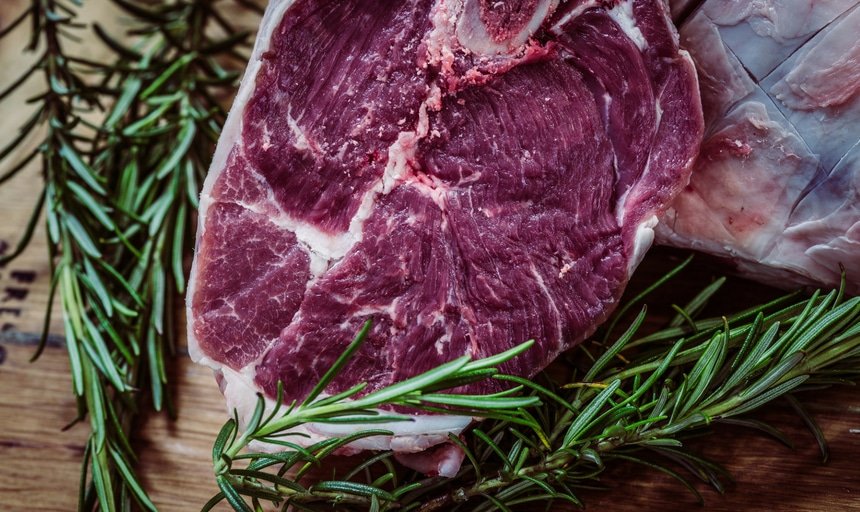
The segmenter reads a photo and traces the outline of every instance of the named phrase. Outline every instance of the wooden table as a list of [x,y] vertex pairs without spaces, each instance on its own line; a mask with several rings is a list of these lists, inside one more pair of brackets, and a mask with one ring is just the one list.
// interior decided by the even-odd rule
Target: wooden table
[[[16,262],[0,270],[0,511],[69,511],[75,509],[81,457],[87,433],[86,423],[61,433],[61,428],[76,416],[59,314],[52,320],[50,344],[37,362],[30,362],[46,305],[49,280],[44,232],[40,229],[29,249]],[[724,497],[700,485],[708,510],[860,511],[860,438],[853,429],[860,429],[860,398],[854,389],[831,390],[806,399],[809,408],[818,419],[832,446],[830,464],[822,465],[813,439],[796,416],[782,403],[766,409],[764,416],[783,428],[796,443],[794,451],[752,432],[719,427],[714,435],[694,442],[705,455],[725,464],[737,478]],[[183,355],[171,364],[171,382],[179,413],[178,421],[170,422],[162,415],[144,415],[132,438],[141,456],[138,468],[160,511],[196,511],[216,490],[210,464],[210,446],[227,413],[209,369],[194,365]],[[583,497],[592,509],[622,511],[682,511],[695,506],[695,500],[669,477],[637,467],[622,466],[606,473],[602,481],[612,492],[584,491]],[[39,186],[38,170],[32,169],[0,188],[0,251],[9,251],[20,233]],[[14,100],[0,103],[0,143],[17,127],[24,112]],[[22,69],[27,57],[21,55],[19,42],[0,46],[0,69]],[[665,269],[668,259],[678,255],[664,251],[646,261],[639,276],[643,281]],[[721,270],[702,262],[678,286],[698,286],[706,276]],[[0,28],[9,11],[23,2],[4,0]],[[737,285],[740,294],[754,295],[760,288]],[[12,79],[6,74],[0,74],[0,88]]]

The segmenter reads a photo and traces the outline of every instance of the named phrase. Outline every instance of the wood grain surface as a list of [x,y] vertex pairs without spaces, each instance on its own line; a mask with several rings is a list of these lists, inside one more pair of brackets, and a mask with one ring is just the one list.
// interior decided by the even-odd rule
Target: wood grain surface
[[[59,314],[52,319],[50,344],[38,362],[29,363],[46,308],[49,280],[44,233],[41,225],[31,246],[20,258],[0,271],[0,511],[70,511],[76,508],[77,488],[87,427],[85,423],[60,431],[76,414]],[[831,460],[823,465],[813,438],[785,404],[777,403],[763,411],[762,416],[785,430],[797,446],[793,450],[753,432],[720,427],[711,435],[691,442],[703,454],[726,465],[736,479],[723,496],[703,485],[698,486],[707,501],[703,509],[717,511],[860,511],[860,400],[854,388],[842,388],[803,397],[831,444]],[[211,443],[227,414],[210,370],[192,364],[183,353],[171,364],[171,387],[180,414],[176,422],[154,413],[141,417],[132,439],[140,454],[138,470],[160,511],[195,511],[216,491],[210,460]],[[631,511],[682,511],[698,508],[695,499],[668,476],[638,467],[620,465],[601,478],[608,491],[584,491],[582,496],[590,510]],[[36,167],[0,187],[0,253],[11,251],[21,233],[41,183]],[[13,39],[0,47],[0,88],[15,78],[7,70],[22,69],[29,57],[21,53],[22,43]],[[11,136],[27,111],[22,99],[29,94],[0,103],[0,142]],[[680,254],[660,249],[648,256],[636,278],[640,285],[663,273]],[[760,299],[769,292],[760,287],[737,282],[717,307],[728,308]],[[692,288],[724,270],[702,259],[673,288]],[[21,0],[3,0],[0,10],[0,25],[22,4]]]

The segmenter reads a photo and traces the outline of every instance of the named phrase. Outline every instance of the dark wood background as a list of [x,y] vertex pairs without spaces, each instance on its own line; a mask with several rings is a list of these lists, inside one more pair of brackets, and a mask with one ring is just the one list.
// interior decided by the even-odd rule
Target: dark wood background
[[[0,272],[0,511],[70,511],[75,509],[80,466],[87,430],[84,424],[62,433],[60,429],[76,415],[59,315],[51,322],[52,341],[38,362],[30,362],[46,305],[49,280],[44,234],[41,228],[28,252]],[[718,511],[860,511],[860,400],[854,388],[833,389],[803,398],[831,444],[831,461],[822,465],[815,441],[795,414],[782,402],[763,410],[762,416],[785,430],[796,445],[793,450],[753,432],[721,427],[712,435],[691,442],[703,454],[725,465],[736,478],[723,496],[700,484],[706,502],[704,509]],[[171,364],[172,386],[179,412],[178,421],[170,422],[162,415],[143,416],[133,439],[141,455],[138,468],[160,511],[197,511],[216,490],[211,468],[210,446],[227,413],[210,371],[192,364],[183,354]],[[684,511],[698,507],[694,498],[669,477],[637,466],[623,465],[606,472],[601,481],[610,491],[585,491],[582,496],[590,510],[635,511]],[[40,185],[37,169],[32,169],[0,188],[0,252],[11,250],[23,227]],[[680,301],[725,269],[705,258],[699,258],[692,268],[654,299],[654,305]],[[712,307],[723,314],[765,298],[773,291],[738,281],[732,283]],[[6,70],[23,70],[30,57],[22,54],[23,40],[13,37],[0,46],[0,89],[17,75]],[[0,103],[0,142],[13,135],[28,110],[23,101],[34,89]],[[651,253],[637,274],[635,288],[665,272],[681,254],[663,249]],[[0,28],[23,4],[23,0],[3,0],[0,10]],[[88,1],[90,16],[113,20],[113,12]],[[652,308],[655,319],[669,318],[669,308]],[[82,48],[82,52],[97,59],[98,47]]]

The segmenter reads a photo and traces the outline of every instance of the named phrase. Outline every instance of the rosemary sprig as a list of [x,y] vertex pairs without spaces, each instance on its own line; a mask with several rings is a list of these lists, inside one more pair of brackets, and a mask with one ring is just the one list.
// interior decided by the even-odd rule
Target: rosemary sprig
[[[425,478],[394,466],[391,451],[370,455],[352,469],[343,470],[322,481],[307,478],[310,467],[323,465],[335,449],[357,438],[384,434],[376,431],[360,430],[350,437],[325,441],[306,448],[282,441],[278,453],[241,453],[251,440],[268,441],[313,418],[303,416],[294,404],[284,409],[282,404],[262,420],[263,401],[244,434],[237,436],[235,419],[224,426],[213,451],[213,462],[220,491],[203,509],[207,510],[225,498],[236,511],[258,510],[263,500],[300,510],[329,510],[334,503],[342,510],[472,510],[476,511],[505,510],[530,502],[581,504],[576,489],[587,486],[610,464],[635,462],[671,475],[701,499],[690,477],[721,489],[728,475],[722,468],[685,448],[684,437],[719,422],[757,429],[785,440],[778,430],[747,415],[781,396],[800,407],[794,395],[809,387],[856,380],[860,375],[860,298],[845,299],[837,290],[792,303],[795,294],[729,317],[695,320],[696,315],[682,308],[685,323],[674,320],[662,331],[637,337],[647,315],[644,308],[626,331],[594,361],[580,379],[560,384],[545,374],[541,383],[493,372],[479,377],[505,381],[521,394],[505,395],[505,399],[534,398],[538,401],[500,409],[478,397],[463,397],[472,416],[489,418],[456,442],[466,451],[466,463],[453,479]],[[367,421],[362,398],[331,403],[341,421]],[[718,281],[689,302],[698,312],[724,281]],[[429,376],[443,375],[427,389],[445,387],[445,369],[427,372]],[[391,402],[374,402],[374,406],[404,403],[397,393]],[[418,408],[428,405],[419,399],[406,402]],[[415,386],[409,391],[421,398],[423,389]],[[826,454],[823,437],[816,436]]]
[[[521,425],[539,427],[523,409],[541,404],[537,396],[517,396],[524,386],[517,386],[497,394],[476,396],[438,393],[437,391],[472,383],[497,374],[496,366],[528,350],[534,342],[527,342],[493,357],[473,361],[466,355],[412,378],[359,397],[366,385],[360,384],[336,396],[319,398],[320,393],[339,373],[363,341],[371,326],[369,321],[356,338],[301,404],[294,402],[284,408],[281,392],[274,407],[264,420],[265,400],[259,395],[256,408],[242,434],[237,436],[238,421],[232,418],[224,425],[213,448],[213,460],[216,479],[221,491],[204,509],[209,509],[225,498],[236,510],[250,510],[239,495],[244,494],[257,498],[268,497],[275,501],[281,500],[278,492],[285,493],[292,502],[325,500],[337,496],[337,490],[350,490],[366,498],[392,500],[396,496],[381,489],[353,482],[320,482],[307,489],[282,477],[289,468],[298,467],[299,478],[309,470],[319,459],[356,440],[367,437],[394,434],[384,430],[363,430],[352,436],[322,441],[305,449],[284,439],[292,428],[312,422],[371,423],[412,420],[411,416],[391,413],[383,414],[377,408],[381,406],[405,406],[417,409],[436,410],[442,405],[451,413],[493,418]],[[239,453],[253,441],[288,447],[292,450],[276,455]],[[246,469],[233,469],[233,461],[253,459]],[[276,489],[265,497],[267,490],[259,485],[259,479],[272,483]],[[277,477],[262,471],[276,464],[282,464]],[[344,496],[347,502],[362,503],[361,499]]]
[[[28,244],[43,213],[46,217],[52,272],[51,298],[60,294],[74,392],[78,400],[78,422],[88,417],[91,433],[85,452],[79,510],[124,510],[133,499],[144,510],[156,510],[134,474],[135,453],[127,436],[144,397],[139,390],[148,390],[154,409],[171,411],[165,357],[175,351],[175,297],[185,289],[184,263],[199,186],[225,116],[217,98],[232,93],[248,35],[233,28],[220,12],[219,2],[191,1],[137,3],[112,0],[130,18],[132,29],[121,41],[100,27],[78,22],[79,1],[33,0],[29,6],[0,36],[30,26],[31,34],[28,50],[37,54],[36,63],[0,93],[0,101],[40,77],[45,90],[31,98],[36,109],[15,138],[0,151],[0,184],[25,171],[31,161],[39,156],[44,186],[19,245],[0,265],[18,256]],[[67,49],[86,37],[102,39],[113,55],[99,63],[83,59]],[[12,155],[22,141],[41,136],[37,150],[13,162]],[[40,354],[46,342],[51,313],[48,309],[41,343],[33,359]]]

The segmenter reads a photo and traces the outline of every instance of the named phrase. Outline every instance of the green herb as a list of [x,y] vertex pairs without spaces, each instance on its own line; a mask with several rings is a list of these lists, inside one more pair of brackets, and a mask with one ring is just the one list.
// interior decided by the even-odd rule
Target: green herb
[[[126,510],[131,500],[144,510],[156,510],[134,474],[135,455],[127,434],[147,392],[155,409],[171,411],[165,358],[174,351],[176,296],[185,290],[184,261],[190,247],[189,233],[199,187],[225,116],[217,98],[232,94],[249,35],[232,27],[219,9],[236,9],[236,4],[213,1],[154,1],[145,3],[111,0],[129,21],[129,33],[121,36],[79,21],[79,1],[35,0],[0,33],[1,38],[15,31],[30,29],[28,49],[37,61],[0,94],[0,101],[25,87],[44,89],[31,97],[34,111],[15,137],[0,151],[0,184],[29,169],[30,162],[39,158],[44,185],[19,245],[0,265],[18,256],[29,242],[41,217],[46,217],[53,277],[50,297],[59,292],[79,421],[89,419],[91,435],[86,448],[79,509]],[[101,63],[83,59],[68,49],[84,39],[105,43],[111,55]],[[36,150],[15,161],[14,152],[24,140],[42,139]],[[48,309],[42,341],[33,359],[44,349],[51,313]]]
[[[680,310],[684,321],[671,320],[666,328],[645,336],[638,335],[646,318],[645,308],[580,377],[564,383],[543,374],[538,382],[495,372],[494,366],[526,348],[521,347],[490,362],[455,361],[406,382],[360,397],[361,386],[338,398],[317,400],[315,395],[303,404],[285,407],[281,398],[264,420],[264,399],[241,436],[235,419],[226,422],[213,448],[214,471],[220,491],[203,509],[207,510],[224,499],[238,511],[258,510],[264,501],[305,510],[388,510],[434,511],[439,510],[504,511],[529,502],[581,504],[576,490],[594,484],[594,479],[610,464],[638,463],[673,476],[701,500],[691,478],[722,489],[728,474],[718,465],[685,448],[684,437],[720,422],[757,429],[784,440],[784,435],[770,426],[747,415],[779,397],[786,397],[810,425],[826,455],[826,442],[794,394],[809,388],[860,378],[860,298],[845,299],[835,291],[794,303],[795,294],[726,318],[694,319],[725,280],[716,281]],[[455,412],[486,418],[462,438],[450,439],[466,451],[466,462],[453,479],[427,478],[394,466],[391,451],[368,455],[354,467],[322,480],[307,477],[310,468],[319,467],[338,448],[354,440],[389,432],[359,429],[353,436],[325,441],[306,447],[282,440],[292,427],[336,417],[340,423],[366,423],[379,412],[370,408],[393,405],[435,410],[437,390],[458,385],[462,375],[506,381],[513,387],[503,395],[504,407],[484,397],[458,396],[454,402],[464,408]],[[315,389],[321,392],[361,340],[361,335]],[[274,453],[242,452],[252,440],[282,448]],[[471,374],[478,367],[488,373]]]

